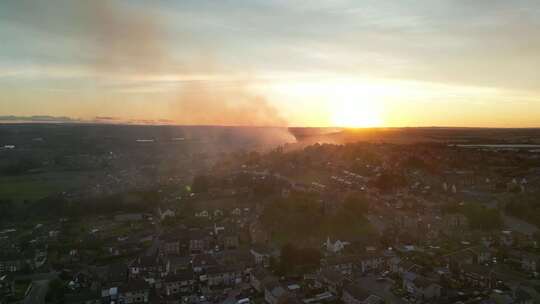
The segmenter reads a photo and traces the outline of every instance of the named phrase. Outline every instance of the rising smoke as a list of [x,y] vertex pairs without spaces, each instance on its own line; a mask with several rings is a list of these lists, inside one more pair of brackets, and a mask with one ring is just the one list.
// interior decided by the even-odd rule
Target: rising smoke
[[[197,73],[210,75],[220,70],[214,56],[207,50],[199,51],[208,57],[198,62],[173,58],[169,51],[165,37],[166,33],[162,16],[129,6],[121,7],[114,1],[85,1],[85,10],[91,20],[88,24],[98,45],[98,51],[94,67],[103,73],[162,73],[183,75]],[[288,125],[277,109],[263,97],[252,93],[249,89],[250,80],[232,81],[227,86],[215,85],[212,80],[200,80],[194,81],[179,81],[176,86],[168,88],[173,91],[174,100],[169,102],[170,118],[180,124],[201,125],[283,126]],[[189,42],[190,35],[183,33],[176,40]]]

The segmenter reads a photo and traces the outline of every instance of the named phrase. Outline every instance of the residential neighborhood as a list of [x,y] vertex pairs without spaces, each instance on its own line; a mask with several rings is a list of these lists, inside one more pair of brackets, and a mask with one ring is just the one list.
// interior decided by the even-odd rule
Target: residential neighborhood
[[540,303],[540,240],[536,217],[523,212],[524,208],[532,208],[540,190],[540,155],[535,151],[460,147],[455,145],[427,144],[406,145],[361,142],[341,145],[315,144],[299,148],[286,145],[267,152],[228,153],[207,169],[198,171],[186,184],[184,178],[158,186],[146,192],[131,192],[110,198],[93,196],[87,210],[77,208],[74,199],[62,198],[64,208],[41,212],[56,212],[60,216],[32,217],[25,220],[2,222],[0,234],[0,303],[226,303],[230,304],[335,303],[355,304],[394,303]]

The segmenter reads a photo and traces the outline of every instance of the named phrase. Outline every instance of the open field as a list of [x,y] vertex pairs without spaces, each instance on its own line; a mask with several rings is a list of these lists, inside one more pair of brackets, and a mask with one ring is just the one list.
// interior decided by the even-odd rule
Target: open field
[[64,191],[73,187],[78,187],[85,177],[75,172],[46,172],[48,173],[28,174],[17,176],[0,176],[0,199],[11,199],[15,201],[32,200],[37,200],[58,192]]

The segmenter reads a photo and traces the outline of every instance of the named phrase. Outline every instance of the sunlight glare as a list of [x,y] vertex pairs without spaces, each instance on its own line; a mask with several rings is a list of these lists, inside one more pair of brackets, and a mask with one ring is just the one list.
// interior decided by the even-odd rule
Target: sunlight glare
[[332,124],[338,127],[357,128],[380,127],[383,123],[381,116],[382,109],[379,102],[363,100],[359,95],[358,97],[343,99],[337,102],[333,107],[332,114]]

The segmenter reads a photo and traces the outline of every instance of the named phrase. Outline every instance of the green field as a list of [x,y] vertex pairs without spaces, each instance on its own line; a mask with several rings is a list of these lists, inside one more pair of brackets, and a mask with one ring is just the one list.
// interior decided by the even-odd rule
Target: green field
[[57,172],[53,173],[48,173],[32,174],[17,176],[4,176],[0,177],[0,200],[5,199],[10,199],[15,201],[32,200],[37,200],[52,194],[66,190],[80,185],[82,179],[80,174],[70,172],[66,173],[62,172]]

